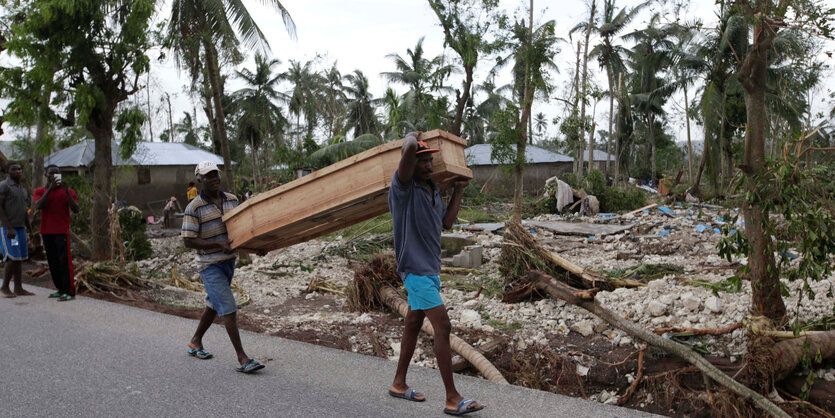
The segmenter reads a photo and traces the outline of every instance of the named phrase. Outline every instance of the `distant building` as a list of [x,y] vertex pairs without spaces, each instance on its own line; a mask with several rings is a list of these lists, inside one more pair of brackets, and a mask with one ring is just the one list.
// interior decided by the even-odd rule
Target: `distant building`
[[[500,164],[492,159],[491,154],[493,148],[492,144],[478,144],[465,149],[468,167],[473,171],[474,178],[478,184],[488,194],[500,196],[513,196],[515,181],[512,173],[506,174],[501,168]],[[553,152],[529,144],[526,148],[526,160],[527,164],[523,173],[523,189],[526,193],[535,194],[540,194],[544,188],[545,180],[556,175],[572,172],[573,158]]]
[[[532,145],[526,145],[526,164],[523,174],[523,190],[527,193],[536,195],[542,193],[546,180],[553,176],[572,173],[574,158],[560,154]],[[465,150],[468,166],[473,172],[474,178],[480,187],[484,187],[485,193],[504,197],[513,195],[515,181],[512,173],[506,175],[500,165],[491,158],[492,144],[480,144],[469,147]],[[595,150],[593,154],[594,168],[604,171],[608,154],[602,151]],[[612,164],[610,164],[610,172],[614,171],[614,156],[612,156]],[[588,160],[587,150],[584,154],[584,161]]]
[[[118,142],[114,142],[112,147],[113,179],[116,184],[116,198],[147,212],[172,196],[176,196],[181,206],[185,205],[188,182],[194,180],[194,166],[201,161],[211,161],[223,167],[223,158],[195,146],[182,143],[156,142],[139,142],[135,153],[127,160],[122,160],[119,156],[120,148]],[[51,154],[45,158],[44,165],[56,164],[64,175],[85,175],[92,179],[91,173],[95,170],[94,163],[95,145],[93,140],[88,140]]]

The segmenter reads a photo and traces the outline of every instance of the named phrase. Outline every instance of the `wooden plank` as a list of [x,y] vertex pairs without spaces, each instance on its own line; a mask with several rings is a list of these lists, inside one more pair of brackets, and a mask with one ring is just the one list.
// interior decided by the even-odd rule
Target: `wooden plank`
[[632,228],[635,224],[620,225],[610,224],[599,224],[579,223],[557,222],[523,221],[523,225],[528,226],[532,226],[546,229],[558,234],[572,235],[591,236],[591,235],[602,236],[618,233]]
[[[268,251],[305,241],[387,212],[387,192],[399,161],[403,140],[384,144],[356,155],[277,188],[254,196],[232,211],[223,216],[233,247],[245,251]],[[472,171],[467,167],[464,151],[466,140],[439,130],[422,133],[419,139],[427,142],[429,146],[442,150],[434,155],[434,165],[433,179],[443,190],[459,177],[472,178]]]

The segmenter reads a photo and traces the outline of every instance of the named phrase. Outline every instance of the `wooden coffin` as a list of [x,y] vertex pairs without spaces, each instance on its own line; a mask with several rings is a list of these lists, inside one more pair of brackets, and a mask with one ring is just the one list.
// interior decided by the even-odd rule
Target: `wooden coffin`
[[[278,249],[315,238],[387,212],[388,208],[387,197],[391,181],[399,163],[403,139],[381,145],[324,168],[272,190],[258,194],[223,216],[233,248],[242,251],[260,252]],[[422,133],[419,139],[427,142],[430,147],[440,149],[434,156],[433,179],[441,189],[447,188],[454,179],[461,177],[472,179],[472,171],[467,167],[464,150],[466,146],[466,140],[440,130]]]

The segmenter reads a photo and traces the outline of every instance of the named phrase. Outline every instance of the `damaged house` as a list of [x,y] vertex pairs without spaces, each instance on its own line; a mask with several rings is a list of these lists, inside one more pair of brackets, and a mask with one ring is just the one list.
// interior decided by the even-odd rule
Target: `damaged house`
[[[222,168],[223,164],[222,157],[194,146],[182,143],[158,142],[139,142],[133,155],[127,161],[119,157],[119,142],[114,142],[112,147],[113,179],[116,186],[117,198],[145,211],[150,211],[152,204],[166,200],[176,195],[181,207],[185,207],[188,182],[194,180],[194,166],[201,161],[212,161]],[[45,166],[53,164],[57,165],[65,176],[81,175],[88,176],[92,182],[92,173],[95,168],[93,163],[95,151],[94,141],[88,140],[49,155],[44,161]]]

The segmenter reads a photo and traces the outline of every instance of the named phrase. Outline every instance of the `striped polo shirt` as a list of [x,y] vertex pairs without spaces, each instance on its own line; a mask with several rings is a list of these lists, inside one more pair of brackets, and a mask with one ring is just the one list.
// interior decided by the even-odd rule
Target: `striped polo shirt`
[[[227,230],[222,218],[223,214],[235,208],[239,203],[237,198],[231,194],[222,192],[223,201],[222,209],[218,207],[202,192],[188,204],[184,212],[181,233],[182,238],[198,238],[210,241],[218,241],[222,242],[228,240]],[[227,254],[220,250],[197,250],[197,260],[200,265],[207,265],[234,258],[235,254]]]

